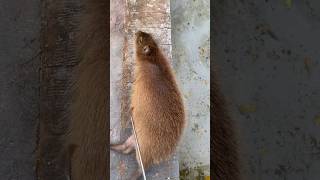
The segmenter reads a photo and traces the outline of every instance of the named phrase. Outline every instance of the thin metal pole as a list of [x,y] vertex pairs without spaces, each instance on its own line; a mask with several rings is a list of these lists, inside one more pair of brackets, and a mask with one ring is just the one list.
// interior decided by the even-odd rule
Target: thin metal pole
[[144,180],[146,180],[146,177],[144,168],[141,156],[140,148],[137,137],[135,128],[132,116],[131,117],[131,121],[133,129],[134,135],[136,141],[137,147],[138,156],[140,161],[140,167],[141,167]]

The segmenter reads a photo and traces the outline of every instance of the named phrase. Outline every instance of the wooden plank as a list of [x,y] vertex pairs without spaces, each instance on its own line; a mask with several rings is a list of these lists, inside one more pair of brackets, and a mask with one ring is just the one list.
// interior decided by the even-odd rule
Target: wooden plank
[[80,13],[80,0],[70,0],[54,1],[46,0],[42,2],[42,48],[45,57],[42,60],[42,67],[74,65],[79,61],[75,57],[75,51],[74,40],[76,29],[79,23],[77,19]]
[[75,55],[75,46],[74,35],[78,26],[77,18],[80,12],[80,1],[76,0],[70,0],[54,1],[46,0],[42,2],[42,16],[41,49],[43,53],[41,57],[40,84],[40,107],[39,138],[37,156],[37,175],[40,180],[65,179],[64,170],[64,163],[59,161],[58,158],[62,148],[62,144],[61,137],[65,132],[68,121],[65,117],[66,101],[66,91],[69,85],[69,81],[73,67],[77,64],[78,61]]

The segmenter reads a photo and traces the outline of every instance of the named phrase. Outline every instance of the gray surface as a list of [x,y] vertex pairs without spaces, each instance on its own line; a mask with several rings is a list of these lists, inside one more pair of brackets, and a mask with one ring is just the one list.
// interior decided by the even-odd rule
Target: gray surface
[[38,72],[39,64],[39,44],[38,40],[40,25],[40,0],[25,1],[19,0],[6,1],[0,1],[0,96],[0,172],[1,180],[18,179],[28,180],[35,179],[35,158],[34,154],[36,146],[36,127],[38,116],[38,98],[39,76]]
[[[157,38],[161,41],[169,41],[162,44],[171,44],[170,38],[172,41],[172,64],[176,75],[179,86],[184,96],[185,105],[187,112],[188,127],[186,129],[184,138],[179,149],[179,161],[181,169],[196,168],[200,170],[192,172],[186,179],[195,179],[193,175],[197,175],[199,171],[209,174],[209,125],[210,121],[209,114],[209,60],[209,27],[209,0],[196,1],[190,0],[174,1],[166,1],[156,1],[163,4],[162,9],[170,10],[172,17],[171,22],[166,19],[158,18],[155,14],[151,17],[143,18],[133,21],[134,28],[150,26],[155,27],[171,27],[172,23],[172,33],[161,38]],[[126,136],[120,130],[119,120],[123,111],[121,101],[123,98],[123,89],[121,92],[121,77],[125,70],[123,61],[124,37],[126,36],[124,20],[125,16],[125,11],[123,6],[125,1],[111,1],[111,43],[111,70],[111,112],[111,142],[115,142],[124,141]],[[110,152],[111,179],[118,179],[120,174],[130,173],[130,171],[137,167],[134,156],[128,157]],[[160,176],[170,176],[178,176],[177,165],[178,161],[174,160],[169,163],[173,168],[168,168],[166,164],[149,171],[149,177],[154,180],[156,173]],[[135,3],[145,6],[144,1],[140,0]],[[158,9],[155,2],[152,7],[150,4],[151,9]],[[154,31],[155,36],[160,36],[160,34]],[[166,11],[168,19],[171,15]],[[153,21],[149,21],[152,18],[158,19]],[[135,8],[140,10],[144,8]],[[166,49],[170,50],[170,46]]]
[[[134,38],[133,33],[139,30],[147,31],[152,33],[158,41],[161,47],[164,47],[165,51],[170,58],[171,56],[171,36],[170,8],[170,4],[168,0],[154,2],[141,0],[135,1],[113,0],[111,3],[111,8],[110,28],[111,32],[110,41],[110,70],[111,74],[110,83],[110,94],[111,98],[110,103],[110,139],[111,143],[124,142],[132,131],[129,118],[130,93],[133,75],[133,66],[135,58],[133,42]],[[110,180],[127,179],[138,166],[134,152],[130,155],[123,155],[110,150]],[[166,179],[170,177],[172,179],[177,179],[179,175],[179,166],[176,154],[168,161],[152,167],[146,171],[146,175],[147,179]]]
[[218,0],[215,9],[214,27],[215,31],[215,51],[214,58],[220,71],[219,78],[222,85],[222,89],[228,100],[232,115],[238,126],[241,148],[241,155],[243,162],[243,171],[247,180],[283,180],[287,179],[294,180],[315,180],[320,178],[320,105],[320,68],[319,63],[320,53],[319,49],[320,35],[320,1],[314,0],[293,1],[292,5],[284,3],[289,1],[257,1],[253,0],[243,1],[224,1]]
[[210,18],[210,0],[171,0],[172,30],[172,47],[173,65],[179,86],[183,94],[187,117],[188,124],[184,134],[184,137],[179,148],[180,164],[180,169],[196,168],[197,170],[190,173],[188,179],[195,179],[195,175],[199,172],[209,175],[210,163],[210,104],[209,100],[210,92]]

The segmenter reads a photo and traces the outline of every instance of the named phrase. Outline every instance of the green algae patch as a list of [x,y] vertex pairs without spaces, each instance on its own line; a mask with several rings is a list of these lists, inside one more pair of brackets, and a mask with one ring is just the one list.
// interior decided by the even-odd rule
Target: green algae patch
[[193,180],[210,180],[210,176],[208,172],[209,172],[209,166],[196,166],[198,167],[191,168],[187,168],[180,170],[180,180],[188,180],[192,179]]
[[253,113],[257,111],[256,105],[252,104],[243,104],[238,107],[238,108],[240,112],[240,113],[244,114]]

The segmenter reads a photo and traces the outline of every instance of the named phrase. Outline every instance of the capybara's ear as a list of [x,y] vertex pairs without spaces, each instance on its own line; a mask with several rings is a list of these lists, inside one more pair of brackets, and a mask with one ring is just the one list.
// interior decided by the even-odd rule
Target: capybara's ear
[[151,49],[149,45],[147,45],[143,47],[143,53],[147,55],[149,55],[151,53]]

